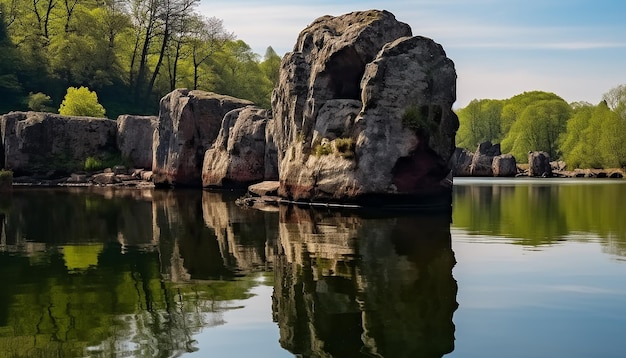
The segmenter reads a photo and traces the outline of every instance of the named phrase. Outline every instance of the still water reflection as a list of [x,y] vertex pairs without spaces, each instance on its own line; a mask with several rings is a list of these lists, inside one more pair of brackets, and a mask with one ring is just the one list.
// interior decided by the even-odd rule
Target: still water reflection
[[626,331],[626,222],[619,206],[626,201],[625,182],[455,180],[453,218],[436,215],[385,215],[381,213],[325,211],[285,207],[275,211],[259,211],[236,207],[233,195],[192,191],[86,190],[17,190],[0,198],[0,357],[57,357],[102,356],[165,357],[181,355],[231,357],[359,357],[548,357],[623,356],[620,342]]
[[[449,217],[359,215],[288,208],[273,212],[242,209],[234,205],[234,196],[205,192],[81,190],[17,190],[0,198],[0,283],[0,357],[63,356],[174,356],[182,353],[213,354],[220,356],[335,356],[439,357],[453,350],[457,284],[451,275],[455,261],[450,239]],[[258,296],[272,298],[261,305]]]

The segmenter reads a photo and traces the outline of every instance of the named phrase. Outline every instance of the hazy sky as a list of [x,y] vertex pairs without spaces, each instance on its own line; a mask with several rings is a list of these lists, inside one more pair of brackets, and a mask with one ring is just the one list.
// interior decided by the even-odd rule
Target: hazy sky
[[458,77],[456,107],[464,107],[472,99],[492,98],[503,99],[526,91],[541,90],[555,93],[569,102],[586,101],[597,104],[604,93],[620,84],[626,84],[626,1],[601,0],[431,0],[395,1],[342,1],[312,0],[296,3],[291,1],[201,0],[199,11],[207,16],[214,16],[223,20],[226,29],[251,46],[254,51],[262,56],[269,45],[280,55],[292,50],[299,32],[315,19],[324,15],[339,15],[357,10],[382,9],[392,12],[398,20],[410,24],[414,34],[429,37],[442,45],[448,55],[455,63]]

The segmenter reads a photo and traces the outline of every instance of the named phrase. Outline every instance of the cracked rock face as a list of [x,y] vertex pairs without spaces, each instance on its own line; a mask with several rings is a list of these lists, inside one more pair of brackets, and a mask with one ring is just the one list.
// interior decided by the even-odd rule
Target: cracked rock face
[[153,156],[152,167],[155,185],[192,186],[201,187],[201,173],[205,153],[216,140],[225,114],[232,110],[254,104],[252,102],[228,96],[196,90],[176,89],[161,99],[159,117],[153,140]]
[[91,157],[102,158],[108,153],[116,152],[116,122],[105,118],[100,118],[69,116],[40,112],[11,112],[0,117],[0,154],[4,154],[0,164],[0,168],[4,167],[20,174],[44,174],[55,171],[68,171],[80,169],[84,166],[86,158]]
[[440,45],[425,37],[412,36],[410,27],[385,11],[352,12],[338,17],[325,16],[318,19],[300,33],[293,51],[285,55],[281,64],[280,79],[272,97],[273,118],[273,134],[278,153],[280,186],[279,195],[296,200],[329,201],[361,201],[369,198],[422,196],[450,192],[441,183],[450,172],[450,160],[455,148],[454,139],[459,122],[451,108],[456,98],[456,74],[453,63]]
[[267,142],[266,126],[271,120],[266,110],[253,106],[248,106],[228,112],[223,119],[221,129],[213,146],[205,152],[202,174],[203,187],[246,187],[250,184],[268,180],[275,180],[277,176],[275,165],[271,165],[272,159],[271,143]]

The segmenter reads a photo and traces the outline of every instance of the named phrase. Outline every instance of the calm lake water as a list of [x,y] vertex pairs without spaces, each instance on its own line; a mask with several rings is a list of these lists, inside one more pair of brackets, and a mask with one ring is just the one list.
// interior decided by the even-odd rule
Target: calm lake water
[[168,357],[173,356],[232,357],[625,357],[626,328],[626,216],[621,208],[626,202],[626,180],[455,179],[453,214],[449,216],[328,211],[284,207],[274,212],[240,208],[233,204],[237,195],[195,191],[153,191],[97,189],[17,189],[0,195],[0,357]]

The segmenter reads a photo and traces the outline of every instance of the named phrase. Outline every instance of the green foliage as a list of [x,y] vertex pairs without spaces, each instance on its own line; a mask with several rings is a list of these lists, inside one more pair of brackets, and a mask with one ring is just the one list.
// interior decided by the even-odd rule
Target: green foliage
[[433,129],[434,123],[429,120],[429,106],[425,106],[425,105],[418,107],[416,105],[412,105],[407,107],[401,117],[402,125],[407,128],[411,129],[418,132],[431,133],[429,132]]
[[594,152],[595,148],[589,145],[591,132],[588,130],[595,107],[590,105],[586,105],[574,109],[572,117],[568,120],[566,130],[560,137],[560,149],[563,154],[563,158],[570,168],[585,168],[596,167],[600,165],[599,158],[595,157]]
[[615,111],[610,109],[605,100],[597,106],[588,106],[578,109],[568,124],[567,129],[561,138],[563,155],[569,168],[609,168],[626,166],[626,143],[624,139],[626,135],[626,120],[622,119]]
[[570,184],[572,185],[538,185],[517,183],[511,186],[503,185],[492,186],[488,185],[475,186],[455,185],[453,221],[455,227],[464,228],[471,234],[482,235],[486,234],[501,237],[509,238],[516,243],[526,245],[537,245],[550,244],[573,233],[594,233],[605,240],[617,240],[611,246],[626,244],[626,223],[623,219],[623,213],[609,208],[621,207],[626,190],[626,186],[617,183],[610,185]]
[[354,156],[355,148],[355,144],[352,138],[338,138],[334,140],[335,147],[340,155],[344,157],[345,158],[353,158]]
[[40,92],[34,93],[30,92],[28,98],[28,108],[31,110],[41,112],[52,112],[53,108],[50,106],[52,103],[51,97],[45,94]]
[[324,143],[322,144],[316,145],[313,150],[314,154],[318,157],[332,154],[333,152],[333,148],[331,143]]
[[542,150],[549,153],[552,159],[563,159],[567,164],[569,169],[582,168],[606,168],[626,166],[626,88],[626,84],[612,89],[603,96],[604,101],[597,106],[584,102],[576,102],[568,104],[556,94],[538,91],[527,92],[502,101],[490,100],[474,100],[466,107],[458,110],[460,125],[457,135],[457,146],[472,150],[483,141],[497,142],[501,138],[502,152],[513,154],[519,163],[526,163],[528,151]]
[[475,100],[469,103],[467,107],[460,109],[457,113],[460,125],[457,134],[458,141],[457,146],[473,151],[477,148],[479,144],[488,141],[495,143],[499,143],[503,138],[505,133],[501,116],[503,107],[505,102],[498,100]]
[[502,142],[502,151],[510,153],[520,162],[527,162],[527,153],[530,151],[546,151],[552,160],[558,158],[558,139],[560,134],[565,131],[567,119],[569,119],[571,108],[563,99],[557,99],[543,99],[532,102],[523,109],[512,125]]
[[91,156],[86,158],[84,162],[84,170],[89,172],[98,171],[102,170],[106,168],[111,168],[117,165],[126,165],[125,161],[121,156],[120,152],[109,152],[104,154],[101,158]]
[[262,107],[266,108],[270,108],[270,96],[274,86],[270,79],[261,71],[258,61],[258,57],[245,42],[240,40],[236,41],[230,41],[225,44],[222,50],[216,53],[214,57],[213,70],[217,76],[214,91],[220,93],[236,97],[250,100]]
[[91,91],[86,87],[75,88],[74,86],[67,89],[67,93],[59,109],[60,115],[77,116],[104,117],[105,113],[105,109],[98,102],[97,94]]
[[60,2],[52,0],[44,0],[27,3],[14,0],[0,0],[0,113],[26,109],[28,93],[46,93],[54,103],[60,103],[67,88],[84,86],[97,91],[100,102],[112,118],[124,113],[157,114],[159,99],[174,89],[182,87],[206,90],[252,100],[259,105],[269,108],[271,92],[275,82],[280,59],[269,51],[262,63],[244,42],[225,30],[220,19],[206,18],[194,11],[198,1],[172,0],[167,7],[148,0],[139,0],[131,2],[106,1],[102,2],[84,1]]
[[11,103],[19,102],[22,90],[22,85],[18,77],[18,71],[20,62],[18,54],[9,36],[6,21],[6,13],[4,4],[0,0],[0,99],[0,114],[11,110]]
[[105,168],[105,167],[100,160],[94,157],[91,156],[86,158],[84,165],[84,169],[87,171],[97,171]]
[[334,154],[342,157],[348,159],[354,158],[355,153],[355,144],[353,138],[337,138],[332,141],[325,141],[313,146],[313,152],[315,156],[319,157]]
[[277,85],[279,78],[279,72],[281,63],[281,59],[271,46],[268,47],[264,56],[263,62],[259,64],[261,70],[267,79],[269,79],[273,86]]
[[13,178],[13,172],[9,170],[0,169],[0,190],[7,189],[11,187],[12,186]]

